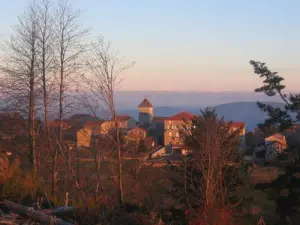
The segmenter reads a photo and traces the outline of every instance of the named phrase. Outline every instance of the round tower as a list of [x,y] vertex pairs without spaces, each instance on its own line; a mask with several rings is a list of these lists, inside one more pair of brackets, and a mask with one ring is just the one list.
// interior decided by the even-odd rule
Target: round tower
[[138,107],[139,113],[139,124],[142,125],[147,125],[152,123],[153,115],[153,106],[148,99],[145,98],[139,105]]

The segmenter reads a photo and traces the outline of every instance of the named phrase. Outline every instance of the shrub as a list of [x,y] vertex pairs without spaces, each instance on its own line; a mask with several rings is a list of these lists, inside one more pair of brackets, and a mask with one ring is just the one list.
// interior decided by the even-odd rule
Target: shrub
[[2,184],[1,189],[3,196],[12,196],[17,199],[22,200],[27,200],[35,198],[42,193],[43,182],[41,178],[36,177],[30,172],[26,172],[21,170],[19,166],[20,164],[18,158],[11,163],[10,163],[7,157],[1,156],[1,163],[3,162],[5,164],[1,164],[0,174],[0,184]]

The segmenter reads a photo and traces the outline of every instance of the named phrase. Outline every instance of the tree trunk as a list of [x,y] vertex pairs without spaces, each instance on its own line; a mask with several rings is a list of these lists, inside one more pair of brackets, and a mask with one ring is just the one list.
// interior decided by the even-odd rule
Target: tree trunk
[[30,168],[34,175],[36,175],[37,167],[36,157],[35,150],[35,113],[34,94],[34,68],[33,70],[34,64],[34,60],[33,58],[32,65],[30,81],[29,100],[29,156]]
[[121,150],[120,133],[120,132],[116,115],[115,116],[115,112],[114,114],[114,118],[116,130],[117,147],[118,159],[118,174],[119,196],[119,201],[120,205],[123,205],[124,201],[123,203],[124,196],[123,198],[123,191],[122,174],[122,163]]
[[60,78],[59,96],[59,135],[59,140],[60,144],[62,144],[63,138],[63,133],[62,135],[63,129],[63,123],[62,125],[63,119],[63,92],[64,92],[63,88],[64,84],[63,85],[64,79],[64,74],[63,70],[64,67],[63,62],[63,58],[61,58]]
[[13,212],[18,214],[22,216],[27,216],[32,219],[36,221],[43,223],[41,224],[56,225],[72,225],[72,223],[69,223],[55,217],[46,215],[46,214],[29,208],[25,206],[17,204],[16,203],[5,200],[2,202],[1,203],[3,204]]

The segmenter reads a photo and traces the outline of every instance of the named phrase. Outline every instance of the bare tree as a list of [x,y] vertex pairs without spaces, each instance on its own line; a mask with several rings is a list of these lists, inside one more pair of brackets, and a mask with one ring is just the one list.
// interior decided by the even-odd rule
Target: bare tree
[[[55,65],[57,74],[58,88],[59,117],[58,138],[60,146],[65,146],[62,144],[63,134],[63,120],[64,112],[67,106],[64,104],[66,100],[66,93],[74,82],[74,78],[80,67],[79,59],[84,50],[83,46],[81,44],[83,37],[87,34],[87,30],[82,29],[79,22],[80,12],[76,10],[74,10],[67,0],[57,0],[57,4],[55,5],[54,18],[53,23],[49,24],[49,30],[53,31],[53,51],[55,55]],[[53,182],[52,191],[54,192],[56,187],[58,170],[57,166],[58,150],[57,145],[52,152],[52,170],[53,176],[52,178]]]
[[119,196],[120,205],[124,204],[123,203],[123,195],[122,173],[121,142],[119,125],[117,115],[114,98],[115,90],[116,86],[122,81],[121,73],[125,70],[132,67],[135,63],[125,64],[123,62],[123,58],[120,58],[117,51],[112,50],[110,43],[106,43],[102,37],[99,37],[97,41],[91,43],[91,48],[88,54],[86,62],[89,69],[90,74],[87,76],[82,76],[84,80],[87,85],[87,89],[93,93],[97,97],[98,101],[102,102],[106,107],[111,117],[114,124],[115,138],[114,137],[117,153],[118,174]]
[[53,151],[52,145],[49,128],[49,89],[53,84],[53,78],[54,70],[53,72],[54,66],[54,54],[52,46],[53,40],[53,15],[51,11],[51,5],[49,0],[43,0],[41,4],[38,9],[38,46],[40,49],[40,63],[39,65],[41,70],[42,82],[43,94],[44,116],[45,130],[47,141],[48,146],[52,157],[52,194],[54,194],[56,189],[57,179],[56,160],[56,154],[54,149]]
[[1,93],[5,96],[8,103],[6,106],[10,108],[10,110],[15,110],[22,111],[28,118],[28,138],[29,160],[31,170],[35,175],[37,168],[35,146],[35,140],[36,136],[35,127],[36,103],[39,92],[39,78],[38,59],[39,55],[37,41],[38,43],[38,23],[37,6],[33,3],[28,6],[24,16],[18,18],[18,24],[14,28],[14,35],[11,36],[10,40],[5,43],[6,50],[4,63],[1,67],[3,74],[1,81]]
[[82,29],[79,21],[80,15],[80,11],[74,10],[67,0],[58,0],[58,6],[55,15],[57,21],[55,33],[55,49],[57,56],[57,64],[59,76],[59,118],[60,123],[59,130],[59,140],[62,141],[62,123],[64,112],[65,107],[64,102],[66,99],[66,92],[70,87],[73,82],[74,85],[74,76],[78,72],[82,65],[80,61],[81,56],[85,49],[81,42],[88,33],[88,29]]
[[206,110],[200,115],[195,117],[192,122],[183,127],[181,131],[184,142],[187,147],[192,150],[192,155],[185,156],[181,165],[173,169],[179,173],[174,173],[172,178],[174,191],[174,197],[183,202],[191,212],[201,212],[201,216],[207,217],[209,224],[228,224],[223,221],[218,221],[221,217],[221,213],[230,209],[231,205],[229,192],[236,183],[237,177],[237,171],[235,162],[239,162],[237,152],[239,145],[239,140],[240,130],[232,131],[229,124],[222,119],[218,119],[214,111]]

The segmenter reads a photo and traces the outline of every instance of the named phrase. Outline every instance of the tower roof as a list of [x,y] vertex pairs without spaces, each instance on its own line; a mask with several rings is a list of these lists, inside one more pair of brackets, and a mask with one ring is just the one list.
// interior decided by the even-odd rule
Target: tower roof
[[149,102],[149,100],[145,98],[139,105],[138,108],[150,108],[154,106]]

